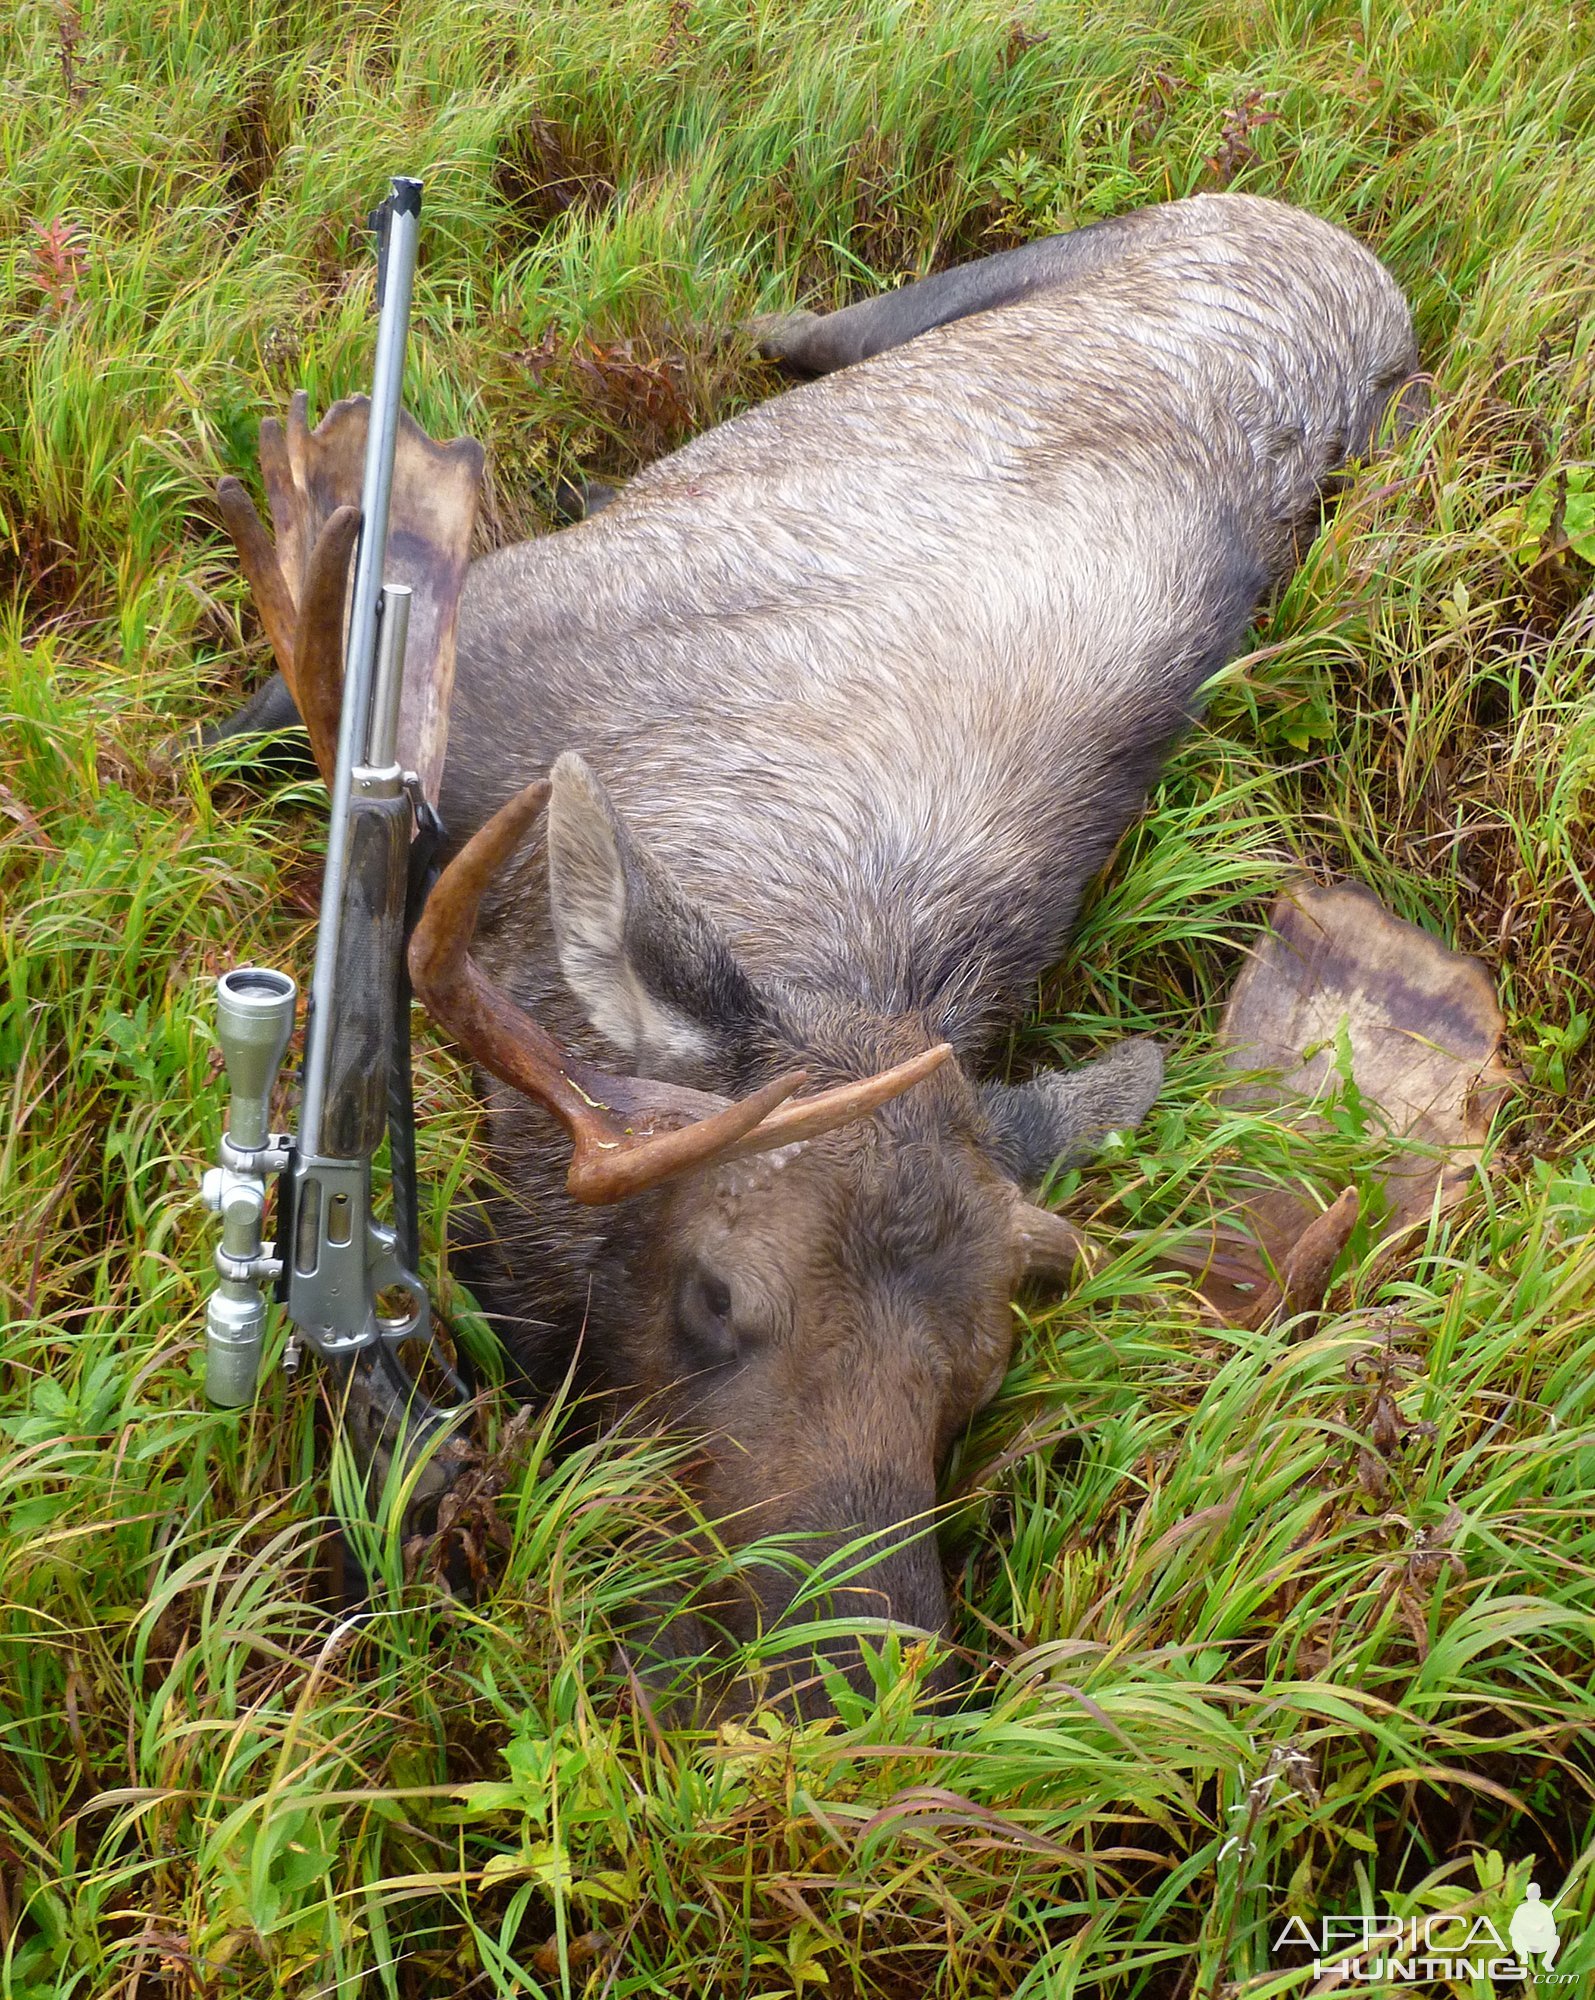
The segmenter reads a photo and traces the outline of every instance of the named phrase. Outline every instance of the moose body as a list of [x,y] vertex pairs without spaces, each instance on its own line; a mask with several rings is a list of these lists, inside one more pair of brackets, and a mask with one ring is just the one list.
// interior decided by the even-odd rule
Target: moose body
[[[827,317],[782,322],[769,344],[811,380],[735,417],[650,468],[590,520],[477,562],[462,600],[443,818],[462,839],[539,773],[553,771],[546,823],[493,881],[475,939],[474,958],[503,994],[608,1069],[735,1098],[797,1064],[820,1086],[860,1079],[945,1041],[954,1057],[868,1116],[776,1149],[713,1156],[610,1208],[584,1207],[564,1192],[565,1145],[546,1113],[513,1088],[490,1087],[492,1146],[503,1193],[487,1202],[471,1274],[530,1378],[555,1383],[578,1352],[585,1383],[702,1437],[698,1496],[732,1541],[790,1530],[815,1554],[862,1532],[880,1540],[840,1607],[942,1629],[947,1603],[933,1542],[898,1524],[924,1520],[948,1444],[1003,1378],[1018,1282],[1068,1271],[1070,1238],[1026,1198],[1057,1160],[1084,1157],[1103,1130],[1140,1120],[1161,1080],[1157,1051],[1132,1041],[1094,1064],[1012,1085],[982,1080],[981,1068],[1063,946],[1083,890],[1115,846],[1213,672],[1238,652],[1257,602],[1289,569],[1333,471],[1370,441],[1417,358],[1401,292],[1371,254],[1325,222],[1256,198],[1216,195],[1175,203],[987,260]],[[793,1586],[772,1570],[715,1615],[736,1633],[781,1613]]]

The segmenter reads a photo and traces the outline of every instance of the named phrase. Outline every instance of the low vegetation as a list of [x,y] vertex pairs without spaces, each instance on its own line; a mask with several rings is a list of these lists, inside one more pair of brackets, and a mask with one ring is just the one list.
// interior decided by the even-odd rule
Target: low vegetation
[[[1546,0],[1102,0],[628,0],[390,0],[20,0],[0,58],[0,1089],[0,1994],[5,2000],[437,1995],[1256,1996],[1326,1990],[1279,1934],[1291,1916],[1452,1910],[1503,1928],[1532,1876],[1557,1904],[1571,1993],[1595,1966],[1590,1675],[1595,1653],[1594,680],[1595,48],[1586,16]],[[1088,1283],[1029,1322],[1007,1388],[957,1454],[943,1535],[976,1686],[959,1708],[915,1710],[919,1658],[882,1641],[876,1697],[847,1697],[834,1724],[658,1731],[614,1662],[629,1605],[673,1565],[666,1452],[558,1447],[558,1412],[483,1409],[479,1490],[459,1540],[480,1581],[466,1602],[382,1520],[364,1534],[376,1592],[366,1616],[341,1623],[317,1577],[331,1490],[315,1378],[273,1375],[243,1417],[202,1406],[198,1348],[211,1238],[195,1189],[219,1127],[210,978],[235,958],[308,969],[324,801],[315,783],[168,746],[256,684],[267,658],[208,495],[224,469],[252,477],[255,425],[302,382],[319,408],[367,379],[372,268],[359,221],[397,169],[428,182],[410,403],[435,436],[469,429],[490,447],[492,537],[539,531],[561,479],[619,475],[777,384],[735,329],[757,310],[829,305],[1033,234],[1223,184],[1285,197],[1344,221],[1379,249],[1412,297],[1436,392],[1431,416],[1361,469],[1116,860],[1013,1059],[1150,1029],[1172,1043],[1171,1088],[1143,1135],[1054,1192],[1112,1254]],[[1217,1101],[1217,1009],[1282,880],[1350,875],[1491,968],[1521,1074],[1473,1193],[1392,1260],[1364,1226],[1320,1315],[1251,1333],[1217,1328],[1146,1248],[1257,1170],[1373,1195],[1372,1149],[1351,1111],[1306,1147]],[[441,1256],[473,1119],[459,1064],[429,1043],[420,1076],[432,1234]],[[489,1365],[490,1344],[445,1276],[442,1304]]]

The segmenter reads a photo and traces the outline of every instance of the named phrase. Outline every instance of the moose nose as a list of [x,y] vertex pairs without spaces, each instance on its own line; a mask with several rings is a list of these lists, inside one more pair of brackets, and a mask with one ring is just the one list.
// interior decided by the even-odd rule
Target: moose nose
[[[934,1487],[888,1473],[850,1477],[807,1495],[799,1524],[804,1536],[795,1551],[805,1568],[797,1574],[767,1570],[758,1575],[757,1587],[764,1628],[823,1620],[830,1623],[884,1622],[939,1636],[949,1629],[949,1606],[931,1515]],[[804,1716],[813,1718],[831,1712],[821,1665],[839,1670],[862,1693],[872,1685],[858,1636],[834,1635],[807,1646],[800,1639],[775,1662],[777,1678]],[[950,1682],[950,1668],[939,1668],[934,1681],[939,1690]]]

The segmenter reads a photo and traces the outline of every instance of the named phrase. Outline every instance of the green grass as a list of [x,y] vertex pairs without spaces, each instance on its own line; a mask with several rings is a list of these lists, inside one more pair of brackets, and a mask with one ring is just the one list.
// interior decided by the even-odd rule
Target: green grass
[[[1532,1874],[1560,1903],[1570,1993],[1595,1967],[1589,1683],[1595,1648],[1595,1290],[1592,426],[1595,33],[1551,0],[1163,0],[1159,6],[728,0],[578,4],[21,0],[0,47],[0,1089],[0,1996],[7,2000],[307,1995],[1225,1996],[1307,1992],[1311,1972],[1272,1943],[1289,1916],[1380,1909],[1506,1918]],[[877,1697],[846,1696],[833,1726],[656,1734],[611,1663],[633,1605],[681,1567],[662,1452],[556,1451],[553,1414],[506,1438],[508,1401],[483,1418],[506,1488],[481,1519],[493,1580],[468,1607],[406,1569],[391,1526],[372,1527],[373,1614],[340,1628],[314,1577],[330,1493],[313,1380],[273,1377],[243,1417],[204,1408],[197,1357],[211,1236],[194,1190],[220,1118],[209,1020],[211,975],[245,956],[307,971],[323,801],[313,784],[263,786],[230,752],[164,765],[162,743],[253,685],[265,651],[207,496],[222,470],[252,476],[255,425],[303,382],[319,407],[366,382],[373,336],[361,218],[395,169],[429,184],[409,401],[435,435],[467,427],[490,446],[492,534],[535,532],[560,474],[620,473],[775,385],[727,330],[754,311],[833,303],[1019,237],[1232,179],[1347,221],[1380,250],[1411,295],[1438,394],[1431,419],[1363,470],[1122,851],[1020,1041],[1028,1053],[1149,1027],[1174,1041],[1170,1091],[1136,1144],[1058,1191],[1116,1255],[1067,1300],[1030,1318],[1006,1392],[957,1455],[945,1533],[964,1643],[992,1664],[964,1709],[916,1713],[917,1662],[882,1637]],[[1524,1076],[1474,1194],[1391,1265],[1361,1236],[1323,1319],[1260,1333],[1215,1332],[1133,1234],[1198,1219],[1253,1171],[1333,1192],[1371,1167],[1354,1130],[1294,1142],[1215,1101],[1217,1009],[1276,885],[1301,866],[1353,876],[1492,967]],[[433,1239],[441,1237],[472,1116],[458,1064],[429,1046],[420,1079]],[[1381,1368],[1406,1432],[1382,1454],[1369,1442]]]

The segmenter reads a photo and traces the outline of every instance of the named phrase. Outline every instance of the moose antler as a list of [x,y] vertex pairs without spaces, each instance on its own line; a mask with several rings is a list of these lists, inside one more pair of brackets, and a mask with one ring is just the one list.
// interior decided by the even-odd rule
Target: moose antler
[[655,1080],[616,1077],[578,1059],[487,978],[469,952],[485,888],[545,809],[552,787],[541,779],[510,800],[454,857],[431,892],[411,942],[409,962],[415,992],[482,1067],[549,1109],[574,1141],[566,1189],[584,1204],[610,1204],[693,1168],[807,1140],[863,1117],[926,1077],[954,1052],[945,1042],[874,1076],[828,1089],[809,1099],[790,1101],[809,1079],[803,1070],[790,1071],[740,1101]]
[[[343,676],[343,629],[350,563],[358,535],[369,407],[363,396],[335,403],[314,431],[308,429],[306,392],[295,392],[284,424],[269,418],[261,424],[260,459],[276,542],[267,532],[241,482],[229,476],[218,482],[217,504],[234,543],[280,671],[307,727],[318,768],[330,786],[336,754]],[[399,761],[419,773],[426,796],[436,802],[444,755],[448,706],[453,681],[455,624],[469,556],[483,463],[481,446],[465,437],[440,446],[401,412],[390,509],[385,580],[411,586],[408,651],[412,669],[405,675],[399,731]]]

